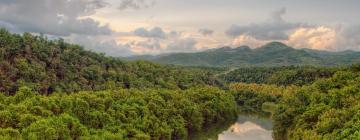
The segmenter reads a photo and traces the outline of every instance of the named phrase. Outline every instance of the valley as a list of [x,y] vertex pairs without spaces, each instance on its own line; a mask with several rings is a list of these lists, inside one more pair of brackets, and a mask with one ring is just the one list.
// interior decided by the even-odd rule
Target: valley
[[[311,56],[303,50],[296,50],[286,47],[282,47],[280,43],[270,43],[267,47],[257,49],[252,51],[274,54],[268,58],[255,59],[242,47],[254,63],[250,65],[248,62],[235,60],[230,63],[230,59],[211,56],[229,64],[209,63],[192,66],[160,64],[143,60],[124,60],[85,50],[81,46],[67,43],[62,40],[49,40],[43,37],[25,33],[21,35],[11,33],[4,29],[0,29],[0,102],[0,139],[45,139],[63,140],[72,139],[76,140],[95,139],[137,139],[141,140],[190,139],[219,139],[223,140],[240,139],[274,139],[278,140],[291,139],[356,139],[360,137],[360,84],[360,65],[355,63],[359,58],[348,61],[344,59],[337,59],[333,54],[324,56],[338,60],[327,64],[317,57]],[[234,66],[241,64],[247,67],[219,67],[227,64]],[[198,60],[189,56],[187,60],[176,57],[178,61]],[[268,117],[262,119],[249,114],[255,114]],[[211,53],[215,55],[217,50],[210,50],[204,53]],[[352,52],[348,57],[355,57],[357,52]],[[220,54],[226,57],[230,55]],[[272,48],[270,53],[268,48]],[[272,58],[277,55],[277,59]]]

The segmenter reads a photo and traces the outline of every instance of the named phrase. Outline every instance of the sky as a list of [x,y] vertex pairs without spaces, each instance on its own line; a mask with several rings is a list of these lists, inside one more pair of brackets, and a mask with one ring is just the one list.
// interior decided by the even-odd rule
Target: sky
[[0,0],[0,26],[16,33],[28,32],[37,34],[42,33],[53,38],[63,38],[68,42],[82,45],[87,49],[113,56],[121,56],[183,52],[194,52],[227,46],[236,47],[245,45],[255,48],[272,41],[280,41],[294,48],[305,48],[330,51],[336,51],[353,50],[360,51],[360,0],[251,0]]

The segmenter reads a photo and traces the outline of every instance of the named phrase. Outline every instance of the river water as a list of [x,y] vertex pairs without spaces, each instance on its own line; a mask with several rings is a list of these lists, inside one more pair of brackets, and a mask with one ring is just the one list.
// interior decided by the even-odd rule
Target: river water
[[272,129],[273,125],[271,119],[267,117],[263,117],[256,115],[239,115],[236,121],[231,123],[224,126],[219,126],[215,128],[209,128],[209,131],[198,135],[196,137],[192,137],[191,139],[198,140],[272,140]]

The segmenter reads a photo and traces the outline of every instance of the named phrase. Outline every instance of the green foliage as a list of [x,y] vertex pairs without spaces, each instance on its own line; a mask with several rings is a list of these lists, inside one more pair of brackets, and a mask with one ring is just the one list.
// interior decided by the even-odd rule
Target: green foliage
[[10,128],[0,128],[0,139],[5,140],[19,140],[21,139],[21,135],[18,130]]
[[262,84],[289,85],[295,85],[300,86],[310,84],[314,81],[320,78],[326,78],[330,77],[337,71],[342,68],[326,68],[306,66],[299,67],[291,66],[286,67],[261,67],[241,68],[237,69],[219,77],[225,81],[230,82],[255,83]]
[[274,111],[276,107],[277,106],[273,103],[279,103],[282,98],[282,97],[293,94],[299,87],[295,86],[291,86],[285,87],[286,86],[266,85],[254,84],[238,83],[234,83],[230,85],[230,90],[235,98],[242,112],[247,113],[254,113],[263,114],[265,115],[270,113]]
[[[274,121],[274,139],[360,139],[360,65],[354,65],[348,68],[323,68],[306,66],[276,67],[256,67],[242,68],[219,75],[225,81],[230,83],[229,92],[212,86],[225,86],[217,80],[214,74],[222,72],[225,68],[188,67],[159,65],[145,61],[128,62],[87,51],[80,46],[66,43],[62,39],[56,40],[48,40],[42,36],[34,36],[28,33],[22,35],[12,34],[0,28],[0,92],[5,93],[0,95],[0,139],[18,140],[23,139],[64,140],[62,139],[87,140],[93,139],[108,140],[137,139],[142,140],[163,139],[187,139],[190,134],[205,130],[212,125],[226,122],[235,118],[239,106],[241,112],[271,113]],[[160,58],[154,57],[153,60],[167,63],[209,66],[272,66],[317,64],[326,65],[349,64],[359,61],[359,54],[355,52],[332,53],[309,50],[296,50],[279,43],[271,43],[261,48],[253,49],[246,47],[234,48],[224,48],[191,54],[173,54]]]
[[273,118],[275,126],[274,127],[274,139],[331,139],[335,140],[352,139],[360,139],[360,129],[359,125],[360,121],[359,115],[360,105],[360,75],[358,72],[344,71],[337,71],[332,78],[317,80],[313,85],[305,86],[300,90],[291,95],[284,97],[278,105],[279,107],[274,114]]
[[231,67],[242,67],[265,66],[284,66],[297,65],[295,66],[304,65],[329,66],[348,65],[360,62],[360,53],[358,52],[347,51],[343,52],[331,52],[321,51],[306,49],[295,49],[286,45],[282,43],[277,42],[273,42],[265,45],[259,48],[252,49],[247,46],[243,46],[236,48],[226,47],[215,49],[194,53],[177,53],[165,55],[153,56],[137,56],[128,59],[135,60],[149,60],[155,62],[167,64],[173,64],[191,66],[200,66]]
[[215,85],[217,82],[210,72],[204,69],[199,69],[195,68],[189,69],[182,67],[163,66],[144,61],[126,62],[116,58],[106,57],[102,54],[93,53],[85,50],[80,46],[66,43],[62,40],[48,40],[41,36],[34,36],[28,33],[22,35],[12,34],[1,28],[0,33],[0,91],[5,93],[10,96],[17,91],[19,87],[26,86],[37,91],[42,94],[50,94],[54,92],[64,92],[68,93],[86,90],[99,90],[125,88],[156,88],[179,89],[185,89],[202,85]]
[[236,118],[237,109],[235,101],[232,95],[214,87],[205,87],[203,88],[193,88],[186,90],[177,90],[155,89],[140,90],[136,89],[111,90],[92,92],[81,92],[67,95],[65,94],[55,94],[48,96],[38,94],[26,88],[22,88],[15,96],[1,97],[2,110],[0,112],[0,138],[52,140],[73,139],[141,139],[147,140],[152,139],[186,139],[190,133],[194,133],[205,129],[210,125],[223,122]]

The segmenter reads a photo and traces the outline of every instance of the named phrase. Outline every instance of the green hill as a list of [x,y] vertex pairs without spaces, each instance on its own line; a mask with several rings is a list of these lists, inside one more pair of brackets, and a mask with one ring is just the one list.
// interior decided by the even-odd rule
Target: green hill
[[142,56],[132,57],[133,58],[144,59],[149,60],[155,62],[166,64],[171,64],[193,66],[224,66],[237,67],[260,66],[278,66],[301,65],[316,65],[327,66],[346,65],[354,63],[360,62],[360,53],[351,51],[339,52],[331,52],[321,51],[306,49],[295,49],[284,44],[279,42],[273,42],[260,47],[261,48],[252,49],[247,46],[243,46],[236,48],[226,47],[215,49],[194,53],[177,53],[165,55],[148,57],[140,57]]
[[[205,132],[218,124],[224,124],[235,119],[238,112],[250,114],[255,113],[266,115],[271,111],[274,124],[273,131],[274,139],[359,139],[360,118],[360,91],[359,85],[360,79],[360,65],[330,68],[326,67],[298,66],[282,67],[251,67],[226,70],[226,68],[189,67],[156,64],[145,61],[125,61],[85,50],[80,46],[66,43],[62,40],[49,40],[42,36],[36,36],[26,33],[22,35],[12,34],[5,30],[0,30],[0,139],[55,139],[59,140],[76,139],[101,139],[180,140],[192,139],[192,135],[201,132]],[[293,49],[283,44],[274,42],[255,50],[248,47],[231,48],[227,47],[189,54],[172,54],[187,61],[187,63],[200,65],[204,64],[220,66],[226,65],[235,66],[253,65],[274,66],[295,64],[300,65],[308,64],[327,65],[348,64],[359,60],[356,52],[348,51],[340,53]],[[167,56],[169,60],[172,55],[166,56],[145,56],[140,58],[156,59],[160,60]],[[224,85],[215,78],[222,78]],[[180,59],[177,63],[183,63]]]
[[87,51],[77,45],[65,43],[63,40],[48,40],[44,37],[40,36],[34,36],[28,33],[22,35],[12,34],[4,29],[0,29],[0,91],[9,94],[13,94],[22,86],[30,87],[36,91],[45,94],[49,94],[55,92],[68,92],[66,93],[88,90],[99,90],[125,88],[156,88],[179,89],[186,89],[190,87],[201,85],[211,85],[217,82],[209,73],[203,69],[175,67],[165,66],[144,61],[138,61],[130,62],[122,61],[116,58],[107,57],[102,54]]

